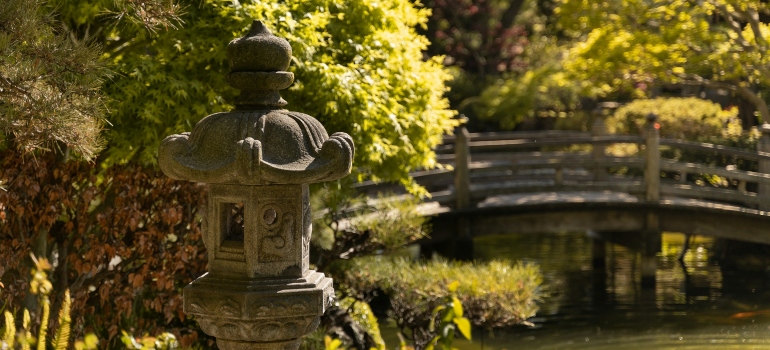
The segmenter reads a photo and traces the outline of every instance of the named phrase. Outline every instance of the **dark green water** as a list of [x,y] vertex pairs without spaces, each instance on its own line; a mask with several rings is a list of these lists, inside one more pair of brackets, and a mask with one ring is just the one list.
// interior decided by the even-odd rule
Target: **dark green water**
[[686,269],[676,259],[683,241],[680,234],[664,234],[664,248],[658,259],[657,283],[655,290],[645,290],[639,287],[639,261],[636,254],[620,246],[608,246],[606,269],[597,271],[591,267],[591,241],[585,234],[513,235],[480,238],[475,241],[475,256],[481,260],[504,259],[533,261],[542,267],[548,292],[536,317],[532,318],[535,328],[519,327],[495,331],[493,335],[479,330],[474,331],[473,343],[456,343],[463,349],[770,349],[770,279],[766,273],[728,273],[715,264],[710,264],[707,258],[712,242],[705,239],[696,240],[686,258]]

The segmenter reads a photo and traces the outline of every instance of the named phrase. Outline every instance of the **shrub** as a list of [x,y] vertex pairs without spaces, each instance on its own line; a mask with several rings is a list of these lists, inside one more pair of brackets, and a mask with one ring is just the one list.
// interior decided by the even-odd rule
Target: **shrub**
[[751,134],[744,135],[742,130],[737,108],[723,110],[719,104],[698,98],[688,97],[690,98],[663,98],[636,100],[618,109],[612,116],[607,119],[607,130],[613,134],[641,134],[644,129],[647,115],[651,113],[658,115],[658,122],[661,126],[660,131],[661,137],[706,142],[720,143],[721,144],[735,142],[742,138],[751,139]]
[[417,211],[419,200],[411,196],[399,197],[393,196],[389,197],[382,195],[377,198],[368,198],[358,195],[351,189],[349,181],[342,180],[335,183],[326,184],[315,192],[312,198],[312,204],[315,215],[311,252],[311,259],[318,269],[323,271],[337,260],[353,258],[366,255],[388,253],[427,236],[428,229],[427,218]]
[[[79,340],[73,343],[70,342],[71,326],[71,305],[70,294],[68,290],[64,291],[63,303],[55,323],[50,321],[51,308],[50,295],[53,291],[47,273],[52,267],[46,258],[37,259],[32,255],[34,266],[31,270],[32,278],[29,285],[29,292],[37,296],[38,308],[32,311],[37,316],[33,321],[30,310],[24,308],[21,329],[16,329],[17,325],[13,313],[4,311],[4,324],[1,330],[0,349],[14,349],[18,347],[23,350],[30,350],[32,346],[36,344],[38,350],[47,349],[49,328],[54,329],[54,336],[50,340],[50,347],[56,350],[65,350],[71,347],[70,343],[76,350],[87,350],[96,349],[98,338],[92,334],[86,334],[84,340]],[[33,336],[33,329],[38,331],[37,337]],[[0,283],[0,291],[4,285]]]
[[435,335],[430,329],[430,321],[437,306],[445,304],[451,292],[445,287],[454,281],[461,282],[455,293],[464,307],[466,316],[473,325],[486,328],[509,326],[523,323],[537,311],[536,302],[540,300],[542,276],[538,267],[528,264],[494,261],[487,263],[466,263],[435,260],[424,262],[413,262],[403,259],[393,260],[381,257],[368,257],[354,260],[337,267],[345,270],[340,277],[341,291],[356,299],[370,301],[379,290],[383,292],[391,299],[390,315],[402,332],[412,339],[417,348],[423,348]]
[[152,170],[136,166],[116,166],[100,173],[97,165],[74,162],[59,163],[51,153],[33,158],[24,158],[12,150],[0,152],[0,180],[4,183],[5,191],[0,190],[0,263],[0,282],[5,285],[2,302],[16,307],[23,305],[29,284],[30,263],[29,252],[48,258],[55,267],[50,276],[56,294],[52,294],[52,311],[55,315],[61,307],[64,290],[71,289],[74,335],[91,329],[102,341],[103,346],[114,347],[119,340],[119,329],[126,329],[137,334],[157,334],[167,330],[174,334],[183,346],[190,346],[200,335],[193,321],[186,318],[182,310],[181,288],[206,271],[205,249],[201,240],[199,211],[206,198],[206,187],[192,183],[172,180]]

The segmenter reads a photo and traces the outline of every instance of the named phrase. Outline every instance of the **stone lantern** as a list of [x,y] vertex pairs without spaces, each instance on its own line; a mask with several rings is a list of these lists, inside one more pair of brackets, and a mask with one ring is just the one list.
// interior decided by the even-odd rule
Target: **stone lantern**
[[203,227],[204,243],[208,250],[208,272],[184,288],[184,311],[195,317],[204,332],[215,337],[220,349],[297,349],[302,336],[314,330],[334,295],[331,279],[309,268],[309,249],[311,230],[308,183],[336,180],[350,173],[354,151],[352,139],[346,133],[335,133],[330,137],[322,125],[311,116],[283,109],[287,103],[277,92],[292,85],[294,75],[287,71],[292,56],[289,42],[272,34],[261,22],[255,20],[248,35],[228,43],[227,56],[231,70],[227,77],[228,84],[242,91],[233,111],[211,114],[200,121],[191,132],[168,136],[159,147],[159,163],[163,172],[170,178],[209,183],[210,191]]

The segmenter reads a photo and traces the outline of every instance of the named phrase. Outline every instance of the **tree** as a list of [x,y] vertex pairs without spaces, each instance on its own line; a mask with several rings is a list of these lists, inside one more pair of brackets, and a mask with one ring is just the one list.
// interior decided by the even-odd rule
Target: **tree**
[[447,64],[457,66],[469,73],[482,77],[515,70],[519,64],[517,60],[527,42],[526,31],[516,20],[524,5],[525,0],[434,0],[426,3],[432,10],[426,33],[431,42],[427,52],[432,56],[447,55]]
[[424,31],[430,42],[427,53],[432,56],[445,55],[444,64],[449,67],[453,77],[449,84],[450,90],[447,94],[451,107],[468,116],[469,127],[474,128],[479,127],[476,111],[472,106],[478,99],[479,92],[504,75],[524,71],[529,63],[522,59],[522,54],[529,44],[527,33],[532,31],[532,22],[521,18],[529,19],[534,12],[531,1],[517,0],[434,0],[426,2],[426,6],[433,11]]
[[415,191],[416,185],[409,179],[408,172],[419,168],[436,166],[432,148],[441,142],[441,137],[458,124],[443,95],[448,76],[437,59],[423,60],[422,53],[428,42],[415,32],[415,26],[424,25],[429,12],[406,0],[384,2],[327,0],[274,2],[270,1],[188,0],[179,2],[185,13],[179,17],[183,25],[177,30],[160,30],[155,33],[144,30],[142,24],[124,21],[114,28],[105,23],[103,12],[114,11],[111,0],[51,0],[61,13],[61,20],[81,37],[89,36],[102,43],[105,51],[104,58],[118,76],[105,84],[105,91],[112,101],[108,119],[112,126],[107,135],[109,144],[104,156],[109,163],[137,160],[144,163],[154,163],[158,143],[167,135],[188,131],[201,118],[211,113],[228,109],[235,93],[225,82],[227,66],[223,49],[230,40],[244,34],[253,19],[262,19],[276,35],[286,38],[293,47],[295,84],[282,94],[289,102],[288,108],[315,116],[331,131],[343,131],[351,134],[356,145],[356,177],[390,181],[399,181]]
[[[599,99],[628,100],[652,95],[655,87],[677,84],[701,86],[705,88],[727,90],[752,104],[756,109],[760,120],[770,120],[766,97],[762,91],[768,87],[768,46],[765,38],[770,28],[765,17],[761,15],[770,13],[766,3],[755,1],[726,0],[692,1],[685,0],[625,1],[590,2],[574,0],[558,0],[553,8],[552,35],[563,38],[561,45],[562,51],[557,60],[555,74],[562,74],[560,85],[573,87],[583,96]],[[496,96],[504,99],[505,94],[499,92]],[[747,121],[746,126],[754,125],[754,121]]]
[[8,0],[0,8],[0,133],[0,139],[8,146],[30,152],[40,149],[72,149],[88,160],[98,153],[103,142],[100,134],[105,111],[101,87],[106,70],[98,58],[99,53],[94,47],[79,41],[71,41],[63,29],[56,25],[51,16],[42,10],[38,0]]
[[768,5],[755,1],[728,0],[692,1],[617,1],[595,4],[598,8],[583,5],[578,1],[564,0],[557,12],[571,15],[560,17],[560,23],[564,28],[583,40],[572,48],[567,56],[565,69],[571,72],[589,95],[602,96],[625,92],[634,96],[645,96],[649,94],[649,84],[690,84],[728,90],[749,101],[756,107],[760,120],[770,120],[770,114],[765,99],[756,92],[770,83],[768,71],[768,48],[765,36],[770,27],[760,20],[759,13],[768,13]]

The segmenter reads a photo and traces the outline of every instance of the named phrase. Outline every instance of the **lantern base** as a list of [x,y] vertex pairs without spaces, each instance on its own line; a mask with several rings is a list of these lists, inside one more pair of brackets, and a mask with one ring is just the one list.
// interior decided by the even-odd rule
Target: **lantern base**
[[297,349],[300,343],[300,338],[316,329],[325,310],[332,302],[334,295],[332,280],[313,270],[309,270],[300,278],[270,278],[238,280],[219,278],[208,273],[189,284],[184,290],[184,309],[186,314],[195,316],[201,328],[206,334],[216,337],[218,346],[222,349],[243,349],[292,350]]
[[269,343],[261,343],[249,342],[233,341],[222,339],[217,339],[217,345],[220,350],[294,350],[298,349],[301,343],[301,339],[298,339],[290,341]]

